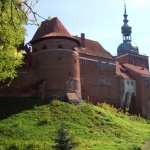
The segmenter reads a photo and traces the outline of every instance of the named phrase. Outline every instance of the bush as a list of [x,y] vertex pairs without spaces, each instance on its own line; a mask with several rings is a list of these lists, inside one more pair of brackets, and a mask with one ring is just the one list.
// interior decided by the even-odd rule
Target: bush
[[48,125],[46,124],[48,124],[48,120],[46,119],[43,119],[39,120],[37,124],[38,124],[38,126]]
[[17,145],[13,144],[11,145],[10,145],[5,149],[8,150],[19,150],[19,147]]
[[135,146],[130,150],[142,150],[139,146]]
[[35,150],[36,149],[37,150],[38,146],[34,144],[30,144],[26,146],[25,147],[23,150]]
[[53,146],[54,150],[72,150],[76,145],[77,144],[73,142],[71,137],[69,136],[68,132],[64,127],[64,125],[61,125],[60,129],[58,131],[57,136],[55,140],[55,145]]

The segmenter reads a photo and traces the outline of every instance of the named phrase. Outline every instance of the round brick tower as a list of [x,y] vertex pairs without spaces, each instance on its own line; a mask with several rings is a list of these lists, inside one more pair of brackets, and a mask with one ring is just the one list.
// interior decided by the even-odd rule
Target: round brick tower
[[33,68],[35,71],[38,77],[40,85],[39,86],[39,94],[43,97],[50,97],[48,96],[58,97],[64,99],[66,98],[73,101],[77,101],[81,99],[81,95],[80,74],[79,53],[74,49],[79,46],[79,41],[73,38],[62,24],[57,18],[52,18],[54,19],[48,20],[43,22],[35,34],[31,42],[32,43],[32,47],[33,53],[32,51]]

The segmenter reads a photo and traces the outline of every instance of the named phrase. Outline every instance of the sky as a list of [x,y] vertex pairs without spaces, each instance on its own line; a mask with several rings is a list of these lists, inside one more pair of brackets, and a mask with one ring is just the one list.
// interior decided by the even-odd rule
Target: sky
[[[85,33],[86,37],[97,41],[107,50],[113,55],[117,55],[117,49],[118,45],[122,42],[121,27],[123,24],[124,2],[123,0],[39,0],[38,4],[33,9],[44,18],[53,17],[57,16],[69,31],[72,35],[76,35],[80,36],[81,33]],[[140,54],[142,54],[150,56],[150,0],[126,0],[128,17],[129,21],[129,25],[132,26],[132,44],[139,47]],[[32,25],[27,25],[26,28],[27,33],[26,34],[26,42],[31,40],[33,36],[37,29],[37,27]],[[39,18],[39,22],[44,21]]]

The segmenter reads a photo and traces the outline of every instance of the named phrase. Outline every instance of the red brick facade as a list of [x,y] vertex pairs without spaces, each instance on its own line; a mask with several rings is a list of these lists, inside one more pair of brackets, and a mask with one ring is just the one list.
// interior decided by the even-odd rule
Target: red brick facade
[[105,102],[119,107],[128,108],[131,112],[140,114],[147,117],[150,117],[150,73],[148,70],[148,57],[146,56],[127,55],[121,56],[115,58],[108,52],[97,42],[92,40],[86,39],[84,34],[80,37],[71,36],[71,35],[63,25],[57,18],[53,18],[52,20],[43,22],[35,34],[31,42],[33,51],[28,54],[29,59],[32,62],[27,61],[27,65],[18,72],[18,76],[9,87],[1,89],[0,96],[39,96],[43,98],[52,97],[58,97],[62,99],[68,99],[69,101],[78,102],[82,99],[90,101],[95,104],[101,102]]

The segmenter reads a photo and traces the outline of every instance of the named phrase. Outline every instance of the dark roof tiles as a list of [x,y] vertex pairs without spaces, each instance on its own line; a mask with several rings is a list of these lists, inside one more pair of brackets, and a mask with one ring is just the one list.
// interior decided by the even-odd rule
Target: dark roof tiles
[[[101,44],[96,41],[91,40],[89,39],[85,39],[85,47],[82,47],[78,48],[80,54],[81,53],[89,55],[101,57],[109,59],[112,59],[112,55],[103,48]],[[80,42],[81,40],[79,37],[76,37]]]
[[[72,36],[71,35],[59,19],[55,17],[50,20],[47,20],[43,22],[36,32],[31,42],[31,43],[35,43],[34,42],[42,39],[55,37],[70,38],[77,41],[79,44],[81,41],[82,40],[78,37]],[[78,49],[79,53],[82,53],[87,54],[93,56],[104,57],[102,58],[112,59],[112,55],[108,52],[97,42],[92,40],[86,39],[85,40],[85,48],[79,47]]]
[[57,17],[53,18],[51,20],[47,20],[42,22],[41,25],[36,32],[32,40],[33,41],[35,41],[45,37],[56,36],[62,36],[71,37],[71,35],[61,22]]
[[128,79],[127,80],[131,79],[131,78],[124,67],[118,62],[116,62],[116,74],[122,78],[124,79]]
[[140,66],[137,66],[130,64],[127,63],[122,65],[126,67],[124,68],[127,68],[130,72],[130,70],[133,71],[141,76],[149,76],[150,78],[150,73],[148,69]]

